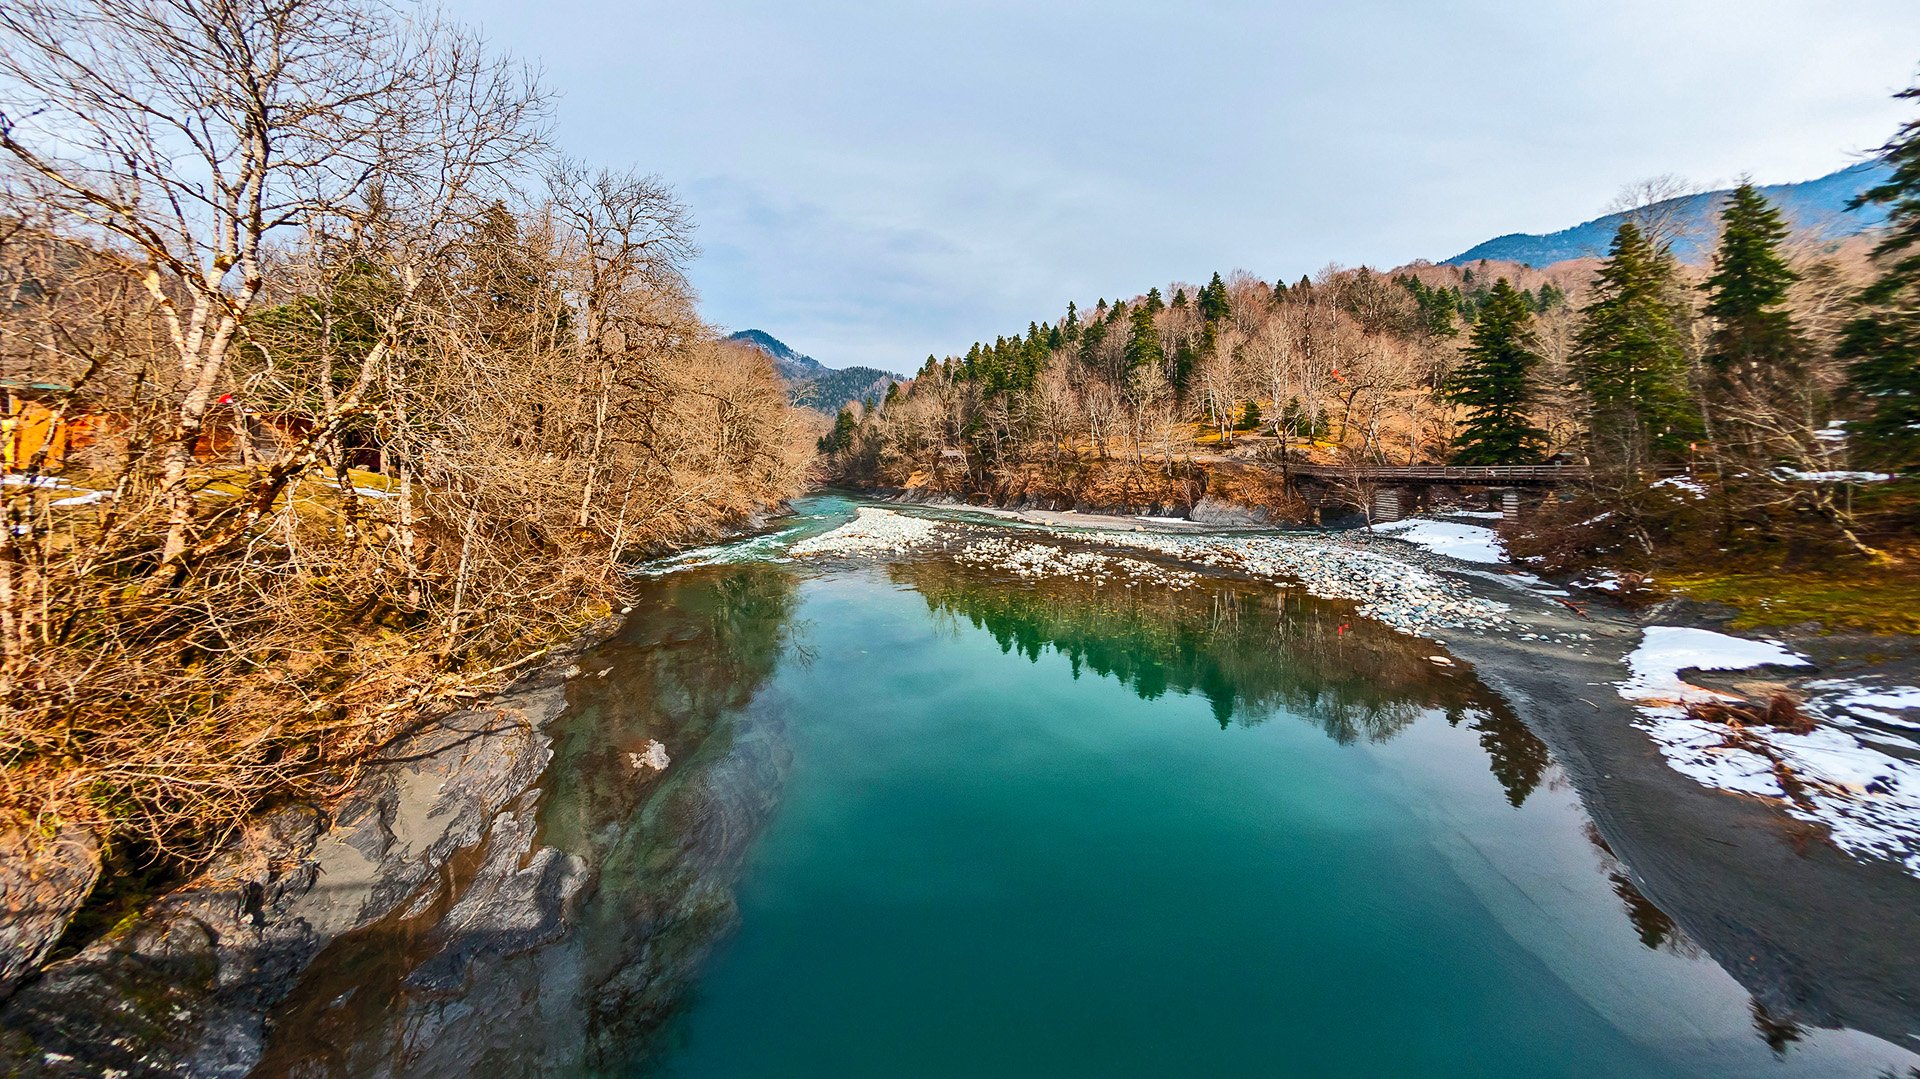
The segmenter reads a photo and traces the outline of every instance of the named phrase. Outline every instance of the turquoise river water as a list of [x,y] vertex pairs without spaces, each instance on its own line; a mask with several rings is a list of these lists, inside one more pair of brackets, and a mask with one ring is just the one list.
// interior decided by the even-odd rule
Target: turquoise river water
[[[738,908],[703,922],[705,956],[655,1022],[598,1055],[594,1074],[719,1077],[1082,1076],[1902,1076],[1912,1057],[1865,1034],[1801,1029],[1772,1018],[1644,897],[1600,841],[1544,745],[1470,677],[1429,662],[1434,647],[1355,618],[1348,608],[1270,586],[1220,580],[1183,590],[1018,580],[932,558],[878,564],[755,562],[778,545],[747,544],[735,558],[654,578],[625,633],[592,660],[611,669],[577,705],[545,815],[549,843],[596,828],[587,779],[568,779],[566,744],[630,743],[653,730],[688,746],[695,712],[701,744],[782,762],[755,772],[766,805],[729,878]],[[600,907],[619,907],[619,873],[644,874],[687,844],[683,836],[603,857]],[[846,518],[844,500],[808,501],[795,528],[816,532]],[[707,747],[674,763],[692,777],[723,751]]]
[[[1767,1011],[1632,883],[1546,746],[1463,666],[1434,663],[1438,649],[1296,589],[1214,577],[1129,585],[978,569],[936,550],[875,560],[788,556],[786,543],[850,519],[848,499],[808,498],[778,533],[648,567],[624,626],[571,670],[545,776],[512,804],[537,810],[538,840],[579,885],[557,909],[539,903],[546,870],[471,885],[485,852],[454,858],[441,902],[334,942],[279,1011],[257,1079],[643,1079],[1050,1079],[1152,1077],[1635,1077],[1917,1079],[1920,1057],[1857,1031],[1804,1028]],[[464,888],[508,931],[474,932]]]

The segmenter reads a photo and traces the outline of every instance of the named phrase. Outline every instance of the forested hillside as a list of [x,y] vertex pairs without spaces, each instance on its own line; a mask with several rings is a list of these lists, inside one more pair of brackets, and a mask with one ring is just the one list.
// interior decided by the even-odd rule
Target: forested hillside
[[1656,199],[1623,214],[1602,257],[1539,269],[1508,263],[1324,271],[1310,280],[1268,282],[1244,271],[1066,311],[946,359],[929,357],[906,392],[844,411],[821,445],[842,481],[998,500],[1059,504],[1191,507],[1207,495],[1259,506],[1274,520],[1304,520],[1313,512],[1287,477],[1293,463],[1355,470],[1344,495],[1355,510],[1367,508],[1365,465],[1440,462],[1501,465],[1564,461],[1588,467],[1592,480],[1559,494],[1530,553],[1559,569],[1597,561],[1640,572],[1669,559],[1788,561],[1844,556],[1880,562],[1908,542],[1909,484],[1887,476],[1917,462],[1907,418],[1912,361],[1906,336],[1917,300],[1895,257],[1920,227],[1910,127],[1869,200],[1890,210],[1895,230],[1869,259],[1871,241],[1829,242],[1793,231],[1781,209],[1750,185],[1734,190],[1719,207],[1711,262],[1694,268],[1680,262],[1672,207]]
[[830,415],[849,404],[882,396],[893,383],[905,381],[903,376],[869,367],[855,366],[839,369],[828,368],[812,357],[797,352],[776,338],[760,330],[746,330],[731,335],[728,340],[750,345],[764,352],[773,360],[775,368],[790,386],[790,396],[794,404]]

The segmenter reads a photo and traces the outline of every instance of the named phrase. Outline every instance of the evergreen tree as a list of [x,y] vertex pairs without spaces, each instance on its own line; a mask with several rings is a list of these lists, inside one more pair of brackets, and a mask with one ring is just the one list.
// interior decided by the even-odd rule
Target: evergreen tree
[[833,430],[818,440],[817,449],[823,455],[830,455],[844,451],[851,445],[852,437],[857,427],[857,423],[852,414],[850,406],[841,409],[837,417]]
[[1147,367],[1161,362],[1162,356],[1157,328],[1151,311],[1143,305],[1132,312],[1130,322],[1130,330],[1124,353],[1126,367],[1130,373],[1136,373]]
[[1256,401],[1249,399],[1245,404],[1238,427],[1243,430],[1253,430],[1258,428],[1262,421],[1261,411]]
[[1151,287],[1146,296],[1146,306],[1149,312],[1156,313],[1165,307],[1161,294],[1157,287]]
[[1231,315],[1228,293],[1220,274],[1216,271],[1208,285],[1201,290],[1199,298],[1199,312],[1203,319],[1210,322],[1227,318]]
[[1796,363],[1801,350],[1798,332],[1784,306],[1790,286],[1798,277],[1779,250],[1789,231],[1779,212],[1748,182],[1735,189],[1722,214],[1722,239],[1714,261],[1714,272],[1699,287],[1710,295],[1704,312],[1716,321],[1703,358],[1717,372],[1775,370]]
[[1524,411],[1532,396],[1531,372],[1541,361],[1525,294],[1511,287],[1506,278],[1500,278],[1489,294],[1462,354],[1463,362],[1448,387],[1449,399],[1468,408],[1470,415],[1455,441],[1454,463],[1466,465],[1513,465],[1539,462],[1546,433],[1530,423]]
[[1592,408],[1590,436],[1596,458],[1633,473],[1658,461],[1680,459],[1699,428],[1688,393],[1686,363],[1681,324],[1687,311],[1676,295],[1674,264],[1670,253],[1655,248],[1631,220],[1620,225],[1576,334],[1572,358],[1576,374]]
[[[1851,426],[1855,442],[1870,461],[1895,468],[1920,466],[1920,246],[1920,154],[1920,121],[1908,121],[1881,151],[1894,170],[1886,182],[1860,195],[1854,205],[1877,204],[1889,207],[1889,231],[1873,251],[1885,267],[1883,274],[1856,298],[1862,312],[1848,324],[1836,354],[1851,361],[1848,372],[1851,389],[1872,407],[1869,416]],[[1920,85],[1896,95],[1903,100],[1920,99]]]
[[1712,273],[1699,287],[1709,295],[1704,311],[1714,322],[1704,357],[1707,370],[1706,404],[1718,438],[1727,448],[1742,447],[1753,453],[1753,426],[1746,421],[1755,408],[1779,407],[1804,389],[1803,342],[1785,305],[1790,287],[1797,277],[1779,250],[1789,231],[1779,212],[1748,182],[1735,189],[1722,212],[1722,234]]
[[1171,305],[1174,309],[1181,309],[1186,307],[1188,302],[1187,296],[1183,288],[1178,288]]

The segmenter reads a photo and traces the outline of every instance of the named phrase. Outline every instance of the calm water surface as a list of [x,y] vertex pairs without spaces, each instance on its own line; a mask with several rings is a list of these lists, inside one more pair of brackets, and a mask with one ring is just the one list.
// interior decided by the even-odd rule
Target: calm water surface
[[[1115,1076],[1874,1076],[1915,1059],[1871,1037],[1776,1023],[1634,888],[1591,829],[1545,747],[1473,681],[1429,661],[1435,646],[1398,636],[1306,595],[1223,581],[1181,591],[1019,581],[932,561],[879,567],[713,566],[659,578],[621,648],[656,647],[648,619],[725,626],[726,669],[752,675],[709,712],[781,741],[792,760],[740,874],[737,915],[664,1028],[601,1063],[603,1073],[684,1077]],[[551,842],[566,835],[581,796],[561,786],[547,809]]]

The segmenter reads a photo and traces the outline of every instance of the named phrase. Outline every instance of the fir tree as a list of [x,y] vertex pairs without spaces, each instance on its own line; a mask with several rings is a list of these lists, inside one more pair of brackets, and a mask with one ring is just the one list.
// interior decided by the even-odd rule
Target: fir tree
[[1149,366],[1161,363],[1162,357],[1157,328],[1151,311],[1143,305],[1133,311],[1131,315],[1129,336],[1125,347],[1124,358],[1128,371],[1136,374]]
[[1151,287],[1146,296],[1146,307],[1149,312],[1156,313],[1165,307],[1161,294],[1157,287]]
[[1227,289],[1219,273],[1215,272],[1207,286],[1201,290],[1199,298],[1199,312],[1203,319],[1210,322],[1228,318],[1231,313]]
[[1680,459],[1698,428],[1688,392],[1681,325],[1686,309],[1677,297],[1672,255],[1654,247],[1631,220],[1619,227],[1576,335],[1572,357],[1576,374],[1592,408],[1590,431],[1596,457],[1632,473],[1658,461]]
[[1719,372],[1739,370],[1755,371],[1793,364],[1800,354],[1800,340],[1789,313],[1784,308],[1789,288],[1798,277],[1779,250],[1789,231],[1779,212],[1748,182],[1734,190],[1722,214],[1722,236],[1712,275],[1698,287],[1710,295],[1704,312],[1716,321],[1704,357],[1709,366]]
[[1779,212],[1748,182],[1735,189],[1722,212],[1722,234],[1712,273],[1699,287],[1709,295],[1704,311],[1714,322],[1704,355],[1707,371],[1706,403],[1718,437],[1727,447],[1745,446],[1752,453],[1753,431],[1747,419],[1755,408],[1779,407],[1804,389],[1803,342],[1785,305],[1790,287],[1797,277],[1779,250],[1789,231]]
[[1249,399],[1245,404],[1238,426],[1242,430],[1256,430],[1262,422],[1262,413],[1256,401]]
[[857,422],[853,417],[850,406],[842,408],[837,417],[833,430],[818,440],[817,449],[823,455],[830,455],[844,451],[851,445],[852,437],[857,427]]
[[1182,309],[1186,307],[1188,302],[1187,296],[1183,288],[1177,288],[1171,306],[1176,309]]
[[1466,465],[1512,465],[1538,462],[1546,434],[1528,421],[1525,410],[1532,396],[1531,373],[1541,360],[1525,294],[1511,287],[1504,277],[1491,289],[1471,332],[1469,347],[1463,350],[1463,362],[1448,388],[1449,399],[1468,408],[1470,416],[1455,441],[1454,463]]
[[[1887,269],[1856,298],[1862,312],[1847,325],[1836,354],[1851,361],[1848,372],[1851,389],[1870,405],[1870,415],[1850,427],[1857,444],[1870,461],[1901,469],[1920,465],[1920,246],[1920,154],[1920,121],[1908,121],[1881,151],[1894,170],[1886,182],[1863,193],[1853,205],[1876,204],[1888,206],[1889,231],[1873,251]],[[1920,85],[1896,95],[1903,100],[1920,99]]]

